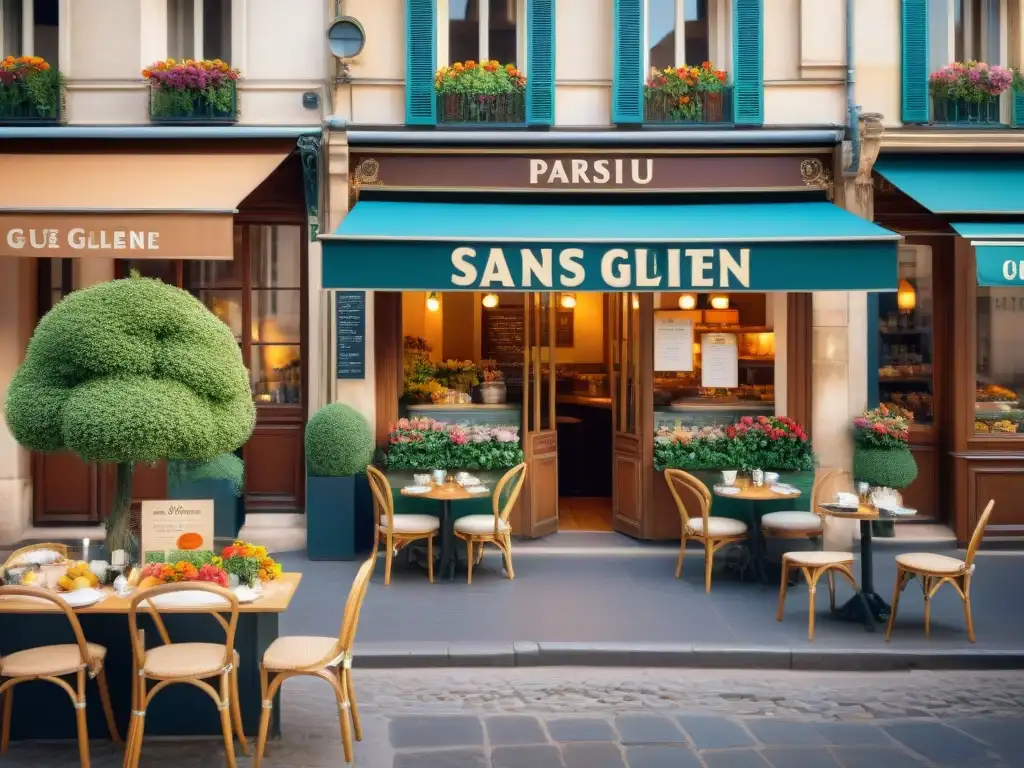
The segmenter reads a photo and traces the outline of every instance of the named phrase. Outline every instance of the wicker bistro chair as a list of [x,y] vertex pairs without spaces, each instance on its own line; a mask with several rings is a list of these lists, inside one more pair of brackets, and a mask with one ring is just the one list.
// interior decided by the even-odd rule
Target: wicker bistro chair
[[[682,519],[682,532],[680,548],[675,576],[680,579],[687,541],[694,540],[703,544],[705,551],[705,582],[706,592],[710,592],[711,588],[713,557],[718,550],[726,546],[748,538],[748,526],[742,521],[721,517],[712,517],[710,513],[712,501],[712,494],[702,482],[692,475],[680,469],[667,469],[663,472]],[[680,488],[686,488],[697,498],[700,509],[700,517],[695,517],[690,515],[680,495]]]
[[[243,754],[249,754],[243,728],[238,696],[238,673],[239,657],[234,645],[239,613],[238,599],[231,591],[212,584],[200,582],[182,582],[162,585],[140,591],[131,600],[128,613],[133,655],[132,710],[124,764],[125,768],[137,768],[141,755],[146,711],[153,698],[162,690],[172,684],[190,684],[207,693],[219,709],[228,768],[236,768],[234,737],[238,737]],[[188,591],[210,593],[223,599],[223,605],[189,607],[190,612],[209,612],[225,630],[225,643],[173,643],[152,599],[161,595]],[[163,645],[146,650],[144,634],[138,630],[137,614],[141,603],[152,618]],[[217,690],[207,681],[212,678],[218,678]],[[147,683],[151,680],[156,682],[150,689]],[[221,612],[230,614],[226,620]]]
[[[0,597],[15,596],[34,598],[51,602],[65,614],[75,637],[74,644],[42,646],[15,652],[0,658],[0,696],[3,700],[2,729],[0,733],[0,754],[6,753],[9,743],[15,686],[25,682],[41,680],[56,684],[67,692],[75,709],[80,762],[83,768],[90,767],[89,740],[86,717],[86,678],[96,678],[102,706],[111,739],[121,746],[123,741],[116,727],[103,665],[107,652],[107,648],[86,641],[77,617],[68,604],[53,592],[35,587],[7,586],[0,588]],[[63,678],[75,676],[74,686]]]
[[761,530],[765,539],[773,538],[782,539],[795,539],[823,537],[826,516],[819,512],[820,504],[829,500],[837,485],[843,478],[848,479],[848,472],[840,469],[823,470],[816,478],[812,486],[810,507],[809,511],[779,511],[767,513],[761,517]]
[[900,596],[905,586],[916,577],[920,578],[924,599],[924,627],[926,636],[930,636],[930,607],[932,598],[943,584],[950,583],[962,599],[969,642],[976,642],[970,600],[970,586],[975,567],[974,560],[995,502],[991,499],[986,506],[972,534],[965,560],[931,553],[905,553],[896,556],[897,572],[890,617],[884,638],[889,642],[894,625]]
[[357,709],[354,688],[351,675],[353,646],[362,606],[377,557],[371,556],[358,570],[346,602],[339,635],[335,637],[283,637],[273,641],[265,653],[261,665],[262,713],[253,766],[260,767],[266,744],[273,701],[282,684],[289,678],[300,676],[311,676],[325,680],[332,686],[337,700],[343,749],[346,763],[353,762],[352,730],[357,741],[362,741],[362,731]]
[[430,582],[434,583],[433,562],[433,540],[440,530],[440,521],[435,515],[404,514],[398,516],[394,512],[394,501],[391,486],[385,475],[373,466],[367,466],[367,473],[374,499],[375,522],[374,527],[374,541],[371,559],[376,559],[382,537],[385,543],[385,569],[384,584],[389,586],[393,558],[396,553],[409,544],[426,538],[427,546],[428,577]]
[[834,612],[836,607],[834,574],[838,572],[850,582],[855,592],[860,591],[852,570],[854,559],[852,552],[827,551],[800,551],[784,553],[782,560],[782,570],[777,617],[777,621],[782,622],[784,607],[791,570],[798,569],[802,572],[808,585],[809,607],[808,640],[813,642],[815,630],[815,606],[816,586],[822,575],[827,575],[830,603],[830,610]]
[[502,552],[509,580],[514,580],[514,572],[512,563],[511,526],[508,521],[511,511],[514,507],[525,481],[528,466],[523,462],[504,474],[498,482],[492,495],[493,515],[480,514],[463,516],[453,523],[454,535],[467,543],[468,563],[467,584],[471,584],[474,561],[474,545],[480,545],[476,557],[477,564],[482,558],[485,544],[492,543]]

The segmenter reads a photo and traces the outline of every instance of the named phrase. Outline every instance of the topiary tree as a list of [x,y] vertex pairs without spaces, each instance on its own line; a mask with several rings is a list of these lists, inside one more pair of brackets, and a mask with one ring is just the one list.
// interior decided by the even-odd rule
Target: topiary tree
[[337,402],[323,407],[310,418],[306,428],[305,442],[308,475],[324,477],[338,477],[355,475],[363,472],[372,461],[374,441],[368,422],[363,416],[349,406]]
[[203,461],[234,450],[246,442],[254,428],[255,410],[241,351],[230,329],[193,296],[175,287],[134,274],[130,278],[104,283],[71,293],[42,318],[34,332],[24,360],[8,388],[5,413],[8,427],[20,445],[38,452],[72,451],[88,462],[116,463],[116,492],[106,524],[108,550],[135,550],[129,515],[133,473],[136,462],[154,463],[161,459]]

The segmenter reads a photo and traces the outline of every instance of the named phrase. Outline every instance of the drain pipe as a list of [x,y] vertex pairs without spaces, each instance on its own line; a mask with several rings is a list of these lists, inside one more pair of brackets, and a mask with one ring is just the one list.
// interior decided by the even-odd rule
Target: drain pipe
[[845,43],[847,63],[846,74],[846,84],[848,119],[847,131],[851,146],[850,164],[842,170],[845,177],[854,177],[859,170],[861,151],[861,142],[859,121],[861,107],[856,104],[855,93],[854,36],[854,8],[855,0],[846,0],[846,39]]

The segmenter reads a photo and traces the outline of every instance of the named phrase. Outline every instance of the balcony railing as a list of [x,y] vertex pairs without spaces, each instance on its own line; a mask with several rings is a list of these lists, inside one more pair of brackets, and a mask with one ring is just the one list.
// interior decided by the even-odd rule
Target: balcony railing
[[645,94],[644,111],[644,122],[648,124],[691,124],[695,125],[714,124],[727,124],[733,122],[732,86],[725,86],[719,91],[714,92],[700,91],[682,95],[651,89]]
[[170,90],[157,86],[152,86],[150,94],[150,118],[152,122],[159,123],[212,124],[232,124],[237,122],[239,114],[236,81],[229,81],[221,88],[227,91],[224,98],[214,102],[203,92],[191,89],[177,90]]
[[931,98],[932,118],[932,123],[937,125],[975,127],[999,127],[1003,125],[1001,114],[1001,98],[997,96],[992,96],[980,101],[971,101],[940,96],[933,94]]
[[437,93],[437,119],[439,124],[494,125],[523,125],[526,119],[526,101],[525,91],[489,94],[481,93]]

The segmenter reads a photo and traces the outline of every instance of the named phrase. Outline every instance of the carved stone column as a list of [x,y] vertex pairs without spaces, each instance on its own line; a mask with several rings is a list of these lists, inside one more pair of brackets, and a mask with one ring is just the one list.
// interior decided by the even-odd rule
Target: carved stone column
[[[867,359],[868,304],[866,291],[846,291],[814,292],[812,315],[812,387],[813,439],[821,467],[849,469],[852,465],[852,444],[850,429],[852,419],[867,407],[867,366],[878,363]],[[834,203],[867,220],[873,220],[873,199],[872,170],[879,152],[883,127],[881,114],[864,114],[860,120],[861,143],[859,163],[855,176],[845,176],[844,167],[849,164],[842,151],[836,151],[833,179]],[[850,521],[830,520],[826,537],[826,547],[842,549],[848,547],[859,529]]]

